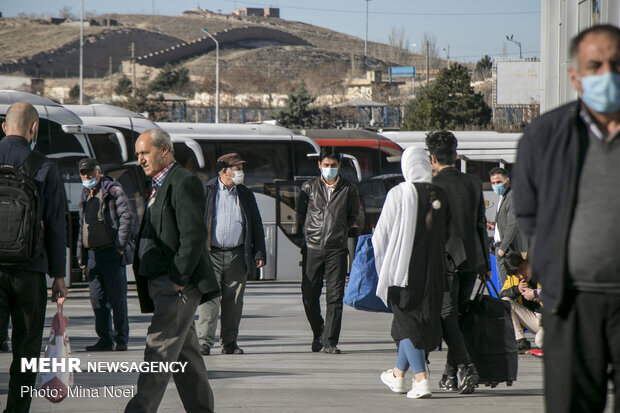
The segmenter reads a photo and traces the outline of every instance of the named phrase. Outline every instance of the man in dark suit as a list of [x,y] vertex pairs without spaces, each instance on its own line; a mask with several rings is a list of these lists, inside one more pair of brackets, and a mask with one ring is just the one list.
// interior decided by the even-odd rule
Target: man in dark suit
[[508,252],[522,253],[527,251],[526,243],[518,227],[516,212],[514,206],[514,193],[511,187],[510,179],[505,169],[497,167],[489,171],[490,180],[493,190],[499,197],[495,222],[487,222],[487,228],[494,231],[494,238],[495,254],[500,281],[503,286],[507,279],[507,273],[504,264],[504,258]]
[[[45,277],[46,273],[53,278],[52,291],[52,301],[57,301],[59,297],[67,297],[67,289],[64,282],[66,258],[66,202],[62,179],[57,165],[32,148],[36,145],[39,123],[38,113],[32,105],[24,102],[17,102],[7,110],[5,122],[1,125],[6,135],[0,142],[0,165],[23,166],[27,175],[31,176],[38,192],[42,211],[41,217],[43,232],[37,254],[30,261],[21,263],[0,261],[0,332],[5,332],[10,314],[13,326],[12,335],[13,360],[10,366],[8,392],[5,412],[29,412],[31,397],[30,389],[34,387],[37,374],[29,370],[21,371],[21,358],[28,359],[40,357],[46,309],[47,293]],[[11,248],[15,245],[16,226],[3,221],[2,225],[3,247],[12,241]],[[13,201],[12,196],[0,200],[5,205]],[[24,395],[23,386],[29,389]]]
[[[167,133],[153,129],[141,135],[135,145],[138,161],[147,176],[152,178],[152,192],[140,227],[133,265],[142,312],[153,312],[152,322],[147,331],[145,357],[145,362],[187,362],[184,371],[172,375],[183,405],[187,411],[214,412],[214,398],[208,381],[206,368],[199,349],[194,322],[194,315],[200,302],[219,295],[219,289],[206,246],[205,199],[200,180],[175,162],[171,140]],[[162,372],[140,373],[137,385],[137,392],[127,405],[125,412],[156,412],[169,382],[170,373]]]
[[435,175],[432,182],[447,193],[451,217],[450,236],[445,248],[450,257],[448,281],[451,290],[445,293],[442,313],[442,326],[444,339],[448,346],[448,352],[445,370],[439,384],[442,389],[458,391],[462,394],[473,393],[479,377],[467,351],[462,333],[459,326],[459,314],[470,297],[478,274],[485,274],[490,277],[485,211],[481,182],[479,178],[459,172],[455,166],[457,141],[453,133],[443,130],[429,132],[425,141],[431,155],[431,164]]

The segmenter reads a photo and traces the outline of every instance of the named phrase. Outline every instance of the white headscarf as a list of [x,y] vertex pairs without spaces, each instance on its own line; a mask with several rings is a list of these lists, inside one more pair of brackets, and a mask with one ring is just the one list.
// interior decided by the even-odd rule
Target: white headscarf
[[418,206],[418,195],[413,183],[419,182],[430,183],[432,178],[430,160],[424,149],[420,147],[410,146],[403,152],[401,160],[401,167],[405,181],[392,189],[388,193],[379,219],[372,238],[377,272],[379,277],[376,294],[387,306],[388,300],[387,293],[388,287],[393,286],[405,287],[407,284],[408,272],[416,229]]

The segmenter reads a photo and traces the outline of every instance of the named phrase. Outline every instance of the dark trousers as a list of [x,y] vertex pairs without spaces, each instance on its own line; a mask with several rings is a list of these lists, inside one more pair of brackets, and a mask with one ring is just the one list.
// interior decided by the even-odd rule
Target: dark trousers
[[168,276],[162,276],[148,281],[148,292],[154,304],[154,311],[147,332],[144,362],[187,362],[185,371],[173,373],[159,372],[140,373],[137,384],[137,391],[126,407],[125,413],[156,413],[172,376],[185,411],[189,413],[206,413],[214,411],[214,399],[212,390],[209,384],[205,364],[199,348],[194,321],[194,316],[202,295],[191,283],[184,287],[185,301],[180,298],[173,283]]
[[[304,268],[301,285],[303,302],[306,315],[315,337],[319,337],[323,332],[323,345],[337,345],[340,333],[343,308],[343,301],[345,281],[347,266],[347,253],[346,249],[338,250],[319,250],[307,248],[304,255]],[[320,298],[323,285],[323,276],[325,276],[327,309],[325,325],[321,315]]]
[[[101,342],[111,345],[115,342],[121,344],[128,344],[129,327],[127,305],[127,290],[126,267],[124,263],[124,257],[113,247],[101,250],[95,251],[89,250],[89,280],[90,298],[95,317],[95,326],[96,332]],[[112,325],[115,327],[113,332]]]
[[562,316],[554,314],[546,309],[543,315],[543,326],[545,330],[544,347],[544,370],[546,412],[574,412],[585,413],[603,412],[606,404],[608,385],[610,378],[614,383],[614,412],[620,412],[620,296],[584,292],[568,291],[566,296],[568,313]]
[[442,309],[442,326],[443,338],[448,347],[446,366],[446,373],[455,372],[458,365],[471,363],[460,326],[460,313],[463,311],[465,303],[470,299],[475,283],[477,277],[477,273],[467,272],[458,272],[456,275],[447,277],[450,290],[445,292]]
[[0,269],[0,331],[6,329],[9,313],[13,324],[12,335],[12,348],[13,358],[10,368],[10,373],[6,412],[29,412],[31,401],[30,395],[21,396],[21,387],[26,385],[30,388],[35,385],[36,373],[30,372],[21,373],[21,358],[39,358],[41,351],[42,337],[44,325],[47,295],[44,273]]

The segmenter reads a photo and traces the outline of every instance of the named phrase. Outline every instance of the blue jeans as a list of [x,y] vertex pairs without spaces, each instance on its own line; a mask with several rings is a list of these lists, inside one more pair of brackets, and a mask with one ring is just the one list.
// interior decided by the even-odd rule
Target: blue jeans
[[[119,344],[127,344],[128,340],[129,327],[127,305],[127,290],[126,267],[124,263],[124,257],[113,247],[94,251],[89,250],[89,280],[90,298],[95,317],[95,326],[96,332],[102,342],[109,345],[115,342]],[[114,327],[112,331],[112,320]]]
[[400,340],[398,350],[398,354],[396,366],[400,371],[406,372],[410,366],[414,374],[420,373],[426,371],[425,354],[423,350],[415,348],[409,338]]

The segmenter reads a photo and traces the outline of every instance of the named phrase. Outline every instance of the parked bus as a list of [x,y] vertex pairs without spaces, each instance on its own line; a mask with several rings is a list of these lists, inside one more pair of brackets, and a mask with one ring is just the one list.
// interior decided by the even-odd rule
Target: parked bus
[[[82,190],[81,180],[77,166],[77,162],[84,157],[93,157],[110,161],[109,166],[111,170],[123,164],[126,160],[124,153],[122,138],[117,131],[111,128],[84,125],[81,119],[72,112],[51,100],[27,93],[8,90],[1,90],[0,95],[0,118],[4,118],[9,107],[14,103],[21,101],[32,104],[38,112],[40,120],[36,149],[56,162],[59,167],[67,197],[68,215],[67,219],[68,247],[67,272],[66,284],[70,286],[73,282],[82,280],[82,272],[78,265],[75,252],[79,227],[78,214],[79,201]],[[0,130],[0,138],[4,138],[4,132]]]
[[[491,222],[495,219],[498,197],[491,189],[488,172],[495,167],[503,167],[510,173],[512,166],[516,160],[517,148],[521,133],[502,133],[487,131],[453,131],[458,141],[457,152],[457,167],[463,172],[477,176],[482,180],[486,207],[486,216]],[[404,148],[413,145],[426,147],[425,142],[427,131],[387,131],[382,134]]]

